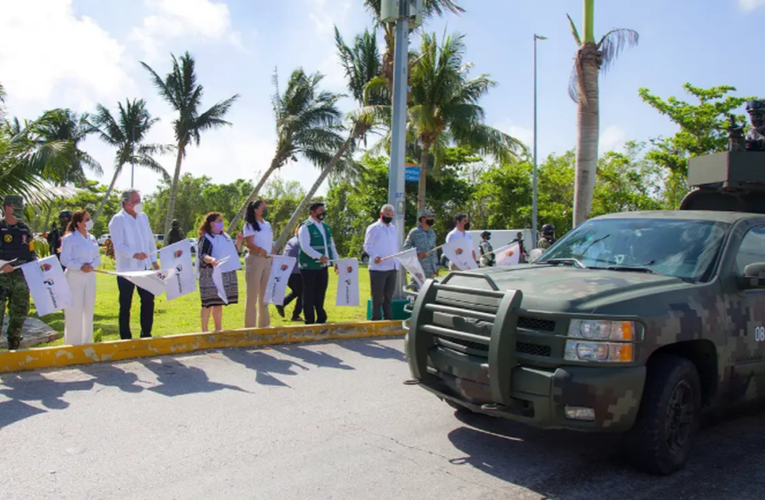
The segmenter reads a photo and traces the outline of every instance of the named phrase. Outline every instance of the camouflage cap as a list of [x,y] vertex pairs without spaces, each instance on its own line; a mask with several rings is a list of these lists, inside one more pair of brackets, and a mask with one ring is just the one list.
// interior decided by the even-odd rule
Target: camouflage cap
[[434,212],[428,209],[423,209],[419,214],[419,219],[429,217],[435,217],[435,216]]
[[752,111],[765,112],[765,100],[751,100],[746,102],[746,108],[747,112],[751,113]]
[[22,196],[18,195],[7,195],[4,197],[3,204],[5,206],[13,206],[17,208],[24,208],[24,201]]

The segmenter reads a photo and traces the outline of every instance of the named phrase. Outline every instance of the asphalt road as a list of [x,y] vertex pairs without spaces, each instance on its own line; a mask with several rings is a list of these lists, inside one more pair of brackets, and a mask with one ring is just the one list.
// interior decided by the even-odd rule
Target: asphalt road
[[446,405],[419,388],[401,384],[408,376],[400,339],[282,347],[263,350],[227,350],[191,355],[0,376],[0,499],[113,499],[218,499],[525,499],[765,499],[765,430],[761,413],[718,424],[704,430],[690,466],[672,477],[659,478],[638,473],[620,459],[618,437],[539,431],[506,421],[480,416],[459,417]]

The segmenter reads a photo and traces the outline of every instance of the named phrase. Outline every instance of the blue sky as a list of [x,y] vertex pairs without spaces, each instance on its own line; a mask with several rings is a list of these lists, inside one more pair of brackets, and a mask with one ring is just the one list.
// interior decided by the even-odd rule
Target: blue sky
[[[344,91],[343,75],[335,55],[332,30],[335,23],[347,40],[373,24],[361,0],[0,0],[0,79],[8,93],[8,114],[31,119],[50,107],[70,107],[78,111],[92,111],[99,102],[114,110],[117,101],[139,96],[147,100],[152,114],[161,118],[151,135],[154,142],[172,142],[172,110],[158,98],[138,60],[147,62],[161,75],[169,69],[169,54],[188,50],[195,56],[208,105],[236,93],[242,94],[229,117],[235,126],[204,134],[201,146],[190,149],[183,171],[212,176],[219,183],[241,178],[255,179],[271,160],[275,140],[270,105],[272,73],[277,66],[282,83],[295,67],[325,73],[327,89]],[[627,139],[644,140],[676,131],[673,125],[640,100],[636,89],[646,86],[659,95],[683,97],[681,85],[686,82],[703,87],[725,84],[737,86],[739,95],[763,95],[762,27],[765,16],[765,0],[645,0],[637,2],[597,0],[596,36],[615,28],[633,28],[641,34],[639,47],[625,51],[609,73],[601,77],[601,149],[619,149]],[[432,20],[424,29],[438,33],[458,31],[466,36],[467,59],[475,64],[474,74],[489,73],[498,84],[482,103],[489,123],[525,141],[531,141],[533,101],[532,41],[534,32],[549,37],[539,45],[539,154],[562,153],[575,145],[576,107],[566,93],[575,47],[565,14],[569,13],[581,27],[581,0],[461,0],[466,14]],[[304,161],[281,171],[280,176],[310,186],[319,172]],[[84,147],[101,162],[110,180],[113,151],[93,137]],[[157,185],[156,175],[136,170],[136,186],[149,193]],[[129,187],[130,177],[126,171],[118,182],[118,188]],[[161,161],[170,170],[175,162],[168,156]],[[344,101],[344,110],[351,110],[352,102]],[[412,44],[420,43],[416,33]]]

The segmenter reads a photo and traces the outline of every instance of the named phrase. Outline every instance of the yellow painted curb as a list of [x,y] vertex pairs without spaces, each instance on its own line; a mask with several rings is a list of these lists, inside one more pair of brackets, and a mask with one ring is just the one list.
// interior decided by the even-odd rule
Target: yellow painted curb
[[231,330],[211,333],[200,333],[139,339],[113,341],[77,346],[59,346],[0,353],[0,374],[56,367],[115,361],[145,357],[177,354],[219,348],[254,347],[277,344],[310,342],[327,340],[350,339],[404,335],[405,331],[401,321],[378,321],[373,322],[345,323],[303,326],[291,326],[268,328]]

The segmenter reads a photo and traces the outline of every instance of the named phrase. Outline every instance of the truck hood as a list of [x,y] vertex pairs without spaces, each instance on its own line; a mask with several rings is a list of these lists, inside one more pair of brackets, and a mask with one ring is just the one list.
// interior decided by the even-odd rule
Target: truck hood
[[[599,308],[626,301],[678,290],[688,290],[699,285],[689,283],[677,278],[645,273],[588,269],[579,269],[566,266],[551,266],[530,264],[508,267],[486,268],[474,272],[476,276],[457,275],[449,280],[449,284],[474,288],[491,289],[489,283],[481,274],[491,279],[502,290],[520,290],[523,294],[522,308],[529,310],[535,310],[549,312],[570,312],[593,313]],[[486,302],[479,297],[475,297],[477,303]],[[465,301],[463,294],[459,301]]]

